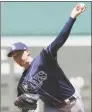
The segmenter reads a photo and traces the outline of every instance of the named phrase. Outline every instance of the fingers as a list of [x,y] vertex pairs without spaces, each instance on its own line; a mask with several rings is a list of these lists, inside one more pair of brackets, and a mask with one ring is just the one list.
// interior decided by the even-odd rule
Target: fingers
[[86,5],[84,3],[80,3],[78,4],[74,7],[74,8],[71,13],[71,17],[73,18],[77,18],[80,14],[86,10]]
[[82,8],[81,9],[83,13],[86,9],[86,6],[85,6]]
[[86,5],[84,3],[80,3],[76,5],[76,10],[79,11],[84,12],[86,9]]
[[77,11],[80,11],[81,7],[80,4],[77,4],[75,8],[76,8]]

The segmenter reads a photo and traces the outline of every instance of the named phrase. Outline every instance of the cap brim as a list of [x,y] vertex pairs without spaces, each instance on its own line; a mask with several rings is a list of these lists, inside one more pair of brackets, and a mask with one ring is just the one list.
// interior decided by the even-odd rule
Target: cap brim
[[10,51],[7,55],[8,57],[12,57],[13,50],[11,53]]

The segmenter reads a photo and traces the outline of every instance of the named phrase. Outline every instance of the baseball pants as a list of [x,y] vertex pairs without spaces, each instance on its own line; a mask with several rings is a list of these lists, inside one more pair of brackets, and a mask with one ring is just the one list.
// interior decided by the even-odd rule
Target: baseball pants
[[48,107],[47,105],[44,105],[44,112],[85,112],[83,102],[82,102],[80,94],[76,91],[73,96],[76,98],[76,101],[70,102],[72,103],[68,104],[61,108],[57,109],[52,107]]

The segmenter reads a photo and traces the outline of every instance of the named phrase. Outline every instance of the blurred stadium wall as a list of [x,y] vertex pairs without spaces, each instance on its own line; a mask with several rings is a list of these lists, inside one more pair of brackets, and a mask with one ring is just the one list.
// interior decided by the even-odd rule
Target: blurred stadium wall
[[[37,56],[42,49],[44,47],[45,47],[51,43],[56,37],[66,22],[68,18],[70,15],[72,8],[79,2],[2,2],[1,5],[1,112],[20,112],[18,108],[14,107],[13,103],[16,97],[17,91],[16,93],[16,88],[18,81],[21,76],[23,69],[14,63],[13,63],[12,59],[8,59],[7,57],[7,53],[10,47],[14,42],[18,42],[19,41],[23,42],[29,46],[31,53],[33,57]],[[69,38],[62,48],[59,50],[57,59],[60,65],[63,69],[69,79],[77,89],[81,92],[84,103],[86,110],[86,112],[91,112],[91,2],[84,2],[87,6],[87,10],[78,18],[74,25]],[[39,100],[38,105],[37,112],[43,112],[43,107],[44,104],[40,101]]]

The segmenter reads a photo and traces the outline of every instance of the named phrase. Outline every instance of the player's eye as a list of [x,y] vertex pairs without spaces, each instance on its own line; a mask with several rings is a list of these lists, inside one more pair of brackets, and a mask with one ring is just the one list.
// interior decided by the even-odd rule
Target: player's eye
[[21,53],[20,53],[18,54],[17,55],[17,56],[21,56]]
[[16,58],[21,56],[21,53],[19,53],[14,56]]

